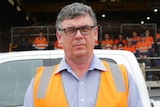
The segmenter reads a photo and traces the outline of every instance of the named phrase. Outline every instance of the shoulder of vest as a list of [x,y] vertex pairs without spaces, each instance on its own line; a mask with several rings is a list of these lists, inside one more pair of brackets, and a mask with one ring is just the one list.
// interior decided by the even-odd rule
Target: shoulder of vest
[[116,88],[118,92],[124,92],[127,88],[126,87],[128,86],[127,79],[128,81],[127,76],[127,72],[124,65],[123,64],[119,64],[110,62],[102,61],[104,65],[107,69],[109,69],[110,72],[109,75],[110,73],[114,81]]
[[45,95],[46,90],[51,77],[54,71],[57,69],[58,65],[53,65],[55,66],[47,66],[39,67],[37,70],[34,81],[36,82],[34,82],[35,84],[38,83],[37,98],[43,98]]
[[54,69],[54,73],[56,71],[59,65],[60,64],[55,64],[57,65],[48,66],[44,66],[44,68],[43,72],[46,71],[52,72]]
[[44,66],[39,66],[41,67],[36,68],[36,74],[40,73],[44,70]]
[[41,66],[36,69],[36,75],[39,74],[43,73],[41,72],[46,72],[46,71],[50,72],[54,70],[53,69],[57,66],[57,68],[59,64],[51,66]]
[[128,73],[126,72],[127,70],[125,66],[126,65],[121,64],[118,64],[113,62],[109,62],[102,60],[102,62],[104,65],[108,65],[109,69],[111,67],[116,67],[116,66],[120,68],[118,69],[122,70],[120,71],[124,73],[124,72]]

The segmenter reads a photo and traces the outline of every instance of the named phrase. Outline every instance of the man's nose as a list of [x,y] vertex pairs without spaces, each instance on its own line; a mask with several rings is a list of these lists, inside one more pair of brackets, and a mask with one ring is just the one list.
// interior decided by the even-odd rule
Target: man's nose
[[79,29],[78,29],[75,35],[75,38],[80,38],[80,40],[83,36],[80,31]]

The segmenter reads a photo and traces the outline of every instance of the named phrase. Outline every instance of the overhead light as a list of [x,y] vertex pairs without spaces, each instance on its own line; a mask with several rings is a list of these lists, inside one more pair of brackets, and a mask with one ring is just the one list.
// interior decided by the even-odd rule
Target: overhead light
[[147,20],[150,20],[150,16],[147,16]]
[[8,2],[14,6],[14,0],[8,0]]
[[18,5],[16,8],[17,8],[17,11],[21,11],[21,9]]
[[105,14],[102,14],[102,17],[105,18],[106,17]]
[[156,14],[158,11],[158,9],[156,8],[153,10]]
[[141,24],[144,24],[144,21],[141,21]]
[[26,16],[26,20],[29,21],[29,16]]

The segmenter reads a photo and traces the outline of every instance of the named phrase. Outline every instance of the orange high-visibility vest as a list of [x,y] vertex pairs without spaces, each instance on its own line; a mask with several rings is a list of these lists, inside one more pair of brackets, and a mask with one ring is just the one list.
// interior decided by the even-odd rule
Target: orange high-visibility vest
[[151,46],[152,46],[150,41],[139,41],[136,45],[136,50],[139,50],[140,53],[147,52],[148,52],[149,48],[151,48]]
[[[128,89],[128,79],[126,70],[124,66],[122,65],[118,65],[113,63],[109,63],[103,62],[107,70],[106,72],[102,71],[100,76],[100,80],[98,93],[96,102],[95,103],[95,107],[120,107],[127,107]],[[66,98],[63,87],[61,78],[60,73],[56,74],[53,73],[55,72],[58,66],[57,64],[56,66],[52,67],[41,67],[37,70],[36,75],[34,81],[34,86],[33,90],[34,96],[34,107],[69,107],[69,105],[66,99]]]
[[107,39],[109,40],[103,40],[101,41],[101,45],[105,47],[107,49],[112,49],[113,44],[113,40],[111,39]]
[[46,38],[44,37],[40,39],[38,38],[40,37],[36,37],[33,43],[33,45],[35,45],[37,49],[45,49],[46,48],[48,44]]

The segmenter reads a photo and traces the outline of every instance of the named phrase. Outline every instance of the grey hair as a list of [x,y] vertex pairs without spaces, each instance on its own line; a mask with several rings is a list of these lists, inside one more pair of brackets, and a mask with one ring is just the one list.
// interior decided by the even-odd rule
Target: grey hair
[[61,10],[57,17],[56,24],[56,28],[60,28],[62,21],[68,19],[72,19],[76,17],[81,16],[88,14],[89,14],[92,20],[93,20],[93,24],[96,25],[97,25],[97,20],[95,14],[92,9],[91,6],[90,6],[80,3],[74,2],[76,3],[73,3],[69,5],[67,5],[61,9]]

